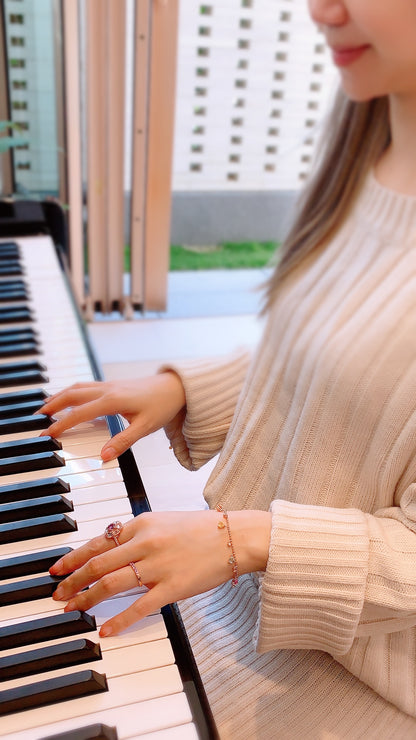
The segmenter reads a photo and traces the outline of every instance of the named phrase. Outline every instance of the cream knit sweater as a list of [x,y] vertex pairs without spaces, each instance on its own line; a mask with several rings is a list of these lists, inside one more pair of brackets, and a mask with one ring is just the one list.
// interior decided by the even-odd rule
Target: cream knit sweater
[[350,217],[329,246],[305,260],[283,283],[256,356],[250,364],[245,354],[211,362],[186,363],[174,369],[180,374],[186,390],[187,413],[182,436],[171,440],[179,462],[194,470],[221,450],[220,458],[206,486],[205,496],[210,508],[221,502],[226,509],[271,509],[274,518],[267,570],[264,577],[244,576],[235,590],[228,584],[180,605],[183,616],[222,738],[249,740],[279,738],[295,739],[416,738],[416,199],[396,194],[380,186],[371,174]]

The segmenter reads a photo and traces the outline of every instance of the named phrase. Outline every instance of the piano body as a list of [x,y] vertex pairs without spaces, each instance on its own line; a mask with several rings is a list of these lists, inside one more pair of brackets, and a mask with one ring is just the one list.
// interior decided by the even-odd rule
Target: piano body
[[120,428],[118,418],[96,420],[64,433],[57,446],[51,437],[38,437],[40,427],[46,428],[51,421],[32,412],[42,403],[43,393],[50,394],[73,382],[97,379],[100,375],[79,318],[68,281],[52,241],[48,236],[27,237],[0,240],[0,740],[38,740],[57,736],[70,740],[93,737],[151,740],[191,740],[217,737],[210,710],[175,606],[170,606],[144,620],[121,635],[100,640],[97,629],[112,614],[120,611],[139,596],[136,590],[105,601],[85,614],[78,612],[67,613],[50,597],[58,581],[47,574],[50,565],[67,547],[74,548],[103,531],[110,520],[125,521],[150,507],[131,451],[126,452],[118,461],[103,464],[98,454],[108,436]]

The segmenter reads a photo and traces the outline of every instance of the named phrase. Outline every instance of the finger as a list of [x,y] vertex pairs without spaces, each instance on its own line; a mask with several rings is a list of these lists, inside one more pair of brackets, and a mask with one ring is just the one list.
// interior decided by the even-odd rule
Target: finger
[[44,431],[50,436],[58,437],[65,431],[79,424],[101,416],[114,413],[107,400],[101,398],[84,404],[69,411],[58,420],[48,427],[48,429],[41,432],[39,436],[45,436]]
[[119,456],[133,445],[138,440],[142,438],[145,434],[140,421],[137,419],[125,429],[112,437],[103,447],[101,451],[101,456],[103,461],[107,462]]
[[[61,576],[71,573],[80,568],[91,559],[110,550],[116,550],[116,546],[114,540],[107,537],[104,533],[90,540],[84,545],[68,553],[54,563],[49,570],[50,574],[56,576]],[[130,541],[134,534],[139,520],[136,516],[123,524],[118,539],[120,546]],[[132,560],[133,554],[128,550],[128,555]]]
[[156,585],[137,599],[131,606],[106,622],[101,627],[99,633],[101,637],[106,637],[112,635],[120,634],[122,631],[135,624],[145,617],[151,615],[170,602],[170,599],[164,595],[164,589],[162,585]]
[[96,582],[101,578],[110,573],[119,570],[132,562],[141,560],[141,554],[138,550],[136,541],[130,540],[129,542],[118,548],[97,555],[91,558],[82,566],[76,570],[58,585],[53,595],[54,600],[67,600],[74,596],[84,588]]
[[89,400],[98,397],[102,392],[102,382],[93,381],[83,384],[75,384],[58,392],[48,397],[41,409],[42,414],[44,409],[47,409],[53,412],[60,410],[68,406],[77,405],[84,402],[84,400]]
[[65,612],[77,610],[85,611],[91,608],[97,604],[110,598],[118,594],[132,589],[138,586],[137,578],[131,568],[128,565],[122,568],[105,575],[89,588],[76,594],[66,605],[64,609]]

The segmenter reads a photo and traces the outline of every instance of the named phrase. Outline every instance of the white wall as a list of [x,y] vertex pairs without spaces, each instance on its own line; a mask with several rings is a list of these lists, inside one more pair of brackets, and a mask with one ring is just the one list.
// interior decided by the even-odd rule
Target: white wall
[[306,0],[180,0],[180,13],[176,123],[173,189],[177,191],[198,190],[293,190],[300,186],[309,168],[313,147],[323,115],[334,92],[336,75],[323,39],[309,19]]

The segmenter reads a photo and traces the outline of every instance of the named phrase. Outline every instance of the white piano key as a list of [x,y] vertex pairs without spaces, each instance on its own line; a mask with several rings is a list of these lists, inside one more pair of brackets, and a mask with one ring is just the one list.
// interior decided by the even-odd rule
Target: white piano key
[[[162,615],[160,613],[146,617],[133,627],[125,631],[120,635],[113,636],[103,639],[99,637],[98,630],[75,635],[68,635],[53,640],[36,643],[35,645],[24,646],[2,651],[0,657],[4,657],[11,654],[16,655],[31,649],[56,645],[78,639],[87,639],[99,644],[103,653],[121,648],[128,648],[132,646],[147,643],[152,643],[166,639],[167,635],[166,629]],[[20,621],[28,621],[36,617],[28,615],[26,619]],[[2,686],[0,682],[0,691]],[[1,622],[0,626],[4,626]]]
[[[136,738],[140,738],[140,740],[199,740],[200,736],[197,731],[196,727],[191,721],[185,725],[183,724],[165,729],[148,732],[144,734],[138,733],[130,736],[128,740],[136,740]],[[123,740],[122,739],[119,735],[119,740]]]
[[0,485],[4,485],[33,480],[38,480],[47,477],[55,476],[69,478],[74,475],[83,474],[102,469],[107,470],[113,468],[118,467],[118,461],[114,460],[104,463],[100,457],[94,458],[84,458],[77,460],[69,460],[64,466],[39,470],[11,475],[5,475],[0,477]]
[[[58,708],[60,719],[67,719],[93,713],[122,707],[139,701],[143,702],[163,696],[180,693],[183,688],[178,669],[175,664],[164,667],[130,674],[107,680],[109,691],[76,699],[60,702]],[[53,717],[53,710],[51,705],[4,716],[1,721],[1,732],[6,735],[14,732],[51,724]]]
[[[161,639],[166,638],[166,630],[162,615],[158,612],[143,619],[126,629],[120,635],[110,636],[101,640],[103,649],[126,646],[131,644]],[[3,609],[0,614],[1,618],[0,627],[26,622],[35,619],[52,616],[62,613],[62,607],[58,606],[59,602],[47,599],[28,602],[25,614],[13,614],[4,620]],[[119,595],[104,601],[88,610],[88,614],[94,617],[98,630],[104,622],[132,605],[137,598],[137,594]],[[50,605],[50,611],[46,612],[38,611],[40,601],[48,601]],[[88,632],[92,635],[99,633]]]
[[38,674],[35,678],[29,676],[1,682],[0,691],[4,691],[31,684],[43,678],[51,679],[71,674],[78,670],[93,670],[100,673],[105,673],[108,680],[135,673],[163,667],[173,665],[175,661],[171,645],[169,639],[163,639],[155,642],[130,645],[103,652],[101,659]]
[[[43,537],[42,542],[44,549],[65,546],[77,547],[79,542],[86,541],[103,533],[108,523],[111,519],[108,515],[104,507],[99,507],[101,510],[99,520],[83,522],[78,523],[78,530],[71,532]],[[31,540],[26,540],[12,543],[6,543],[1,545],[1,554],[6,556],[17,555],[30,549]],[[132,514],[116,516],[123,524],[132,518]],[[37,543],[38,548],[39,539],[35,539],[31,542]]]
[[[96,713],[89,712],[57,721],[57,711],[52,705],[49,709],[49,721],[44,725],[37,725],[37,730],[29,729],[3,734],[0,727],[0,736],[5,740],[38,740],[42,738],[46,740],[49,736],[98,723],[102,723],[112,727],[116,727],[119,740],[132,740],[136,737],[140,737],[144,740],[197,740],[198,736],[195,726],[191,724],[192,718],[186,696],[183,692],[141,702],[136,702],[111,709],[106,708]],[[173,731],[172,735],[162,734]]]

